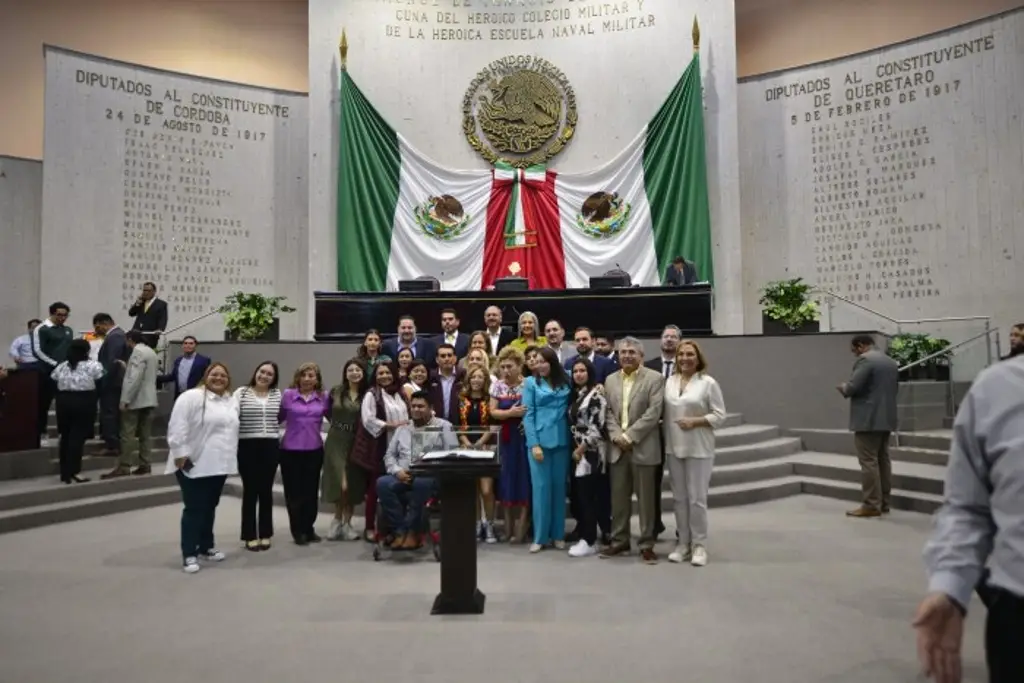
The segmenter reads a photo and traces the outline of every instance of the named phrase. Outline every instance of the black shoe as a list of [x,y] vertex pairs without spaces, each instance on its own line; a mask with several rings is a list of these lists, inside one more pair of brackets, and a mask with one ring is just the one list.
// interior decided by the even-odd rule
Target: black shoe
[[309,545],[309,539],[306,537],[301,535],[294,537],[294,541],[296,545],[305,546]]
[[318,535],[314,532],[312,532],[306,536],[309,543],[319,543],[324,539]]
[[252,552],[260,552],[261,548],[258,540],[253,540],[246,542],[245,547],[246,550]]

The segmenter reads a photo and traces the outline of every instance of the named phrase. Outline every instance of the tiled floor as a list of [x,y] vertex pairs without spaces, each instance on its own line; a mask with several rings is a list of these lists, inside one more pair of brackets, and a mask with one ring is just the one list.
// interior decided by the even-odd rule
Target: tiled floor
[[[552,550],[532,557],[522,547],[490,546],[480,549],[480,586],[489,596],[484,616],[440,618],[427,614],[438,584],[438,565],[428,560],[374,564],[365,543],[328,543],[300,549],[281,536],[273,551],[253,554],[236,549],[239,500],[224,498],[217,527],[229,560],[189,577],[180,572],[176,549],[179,508],[168,507],[0,536],[0,681],[18,683],[141,681],[146,683],[351,681],[620,683],[624,681],[736,683],[908,683],[917,679],[911,616],[924,587],[920,551],[930,521],[925,516],[899,512],[883,520],[845,519],[843,503],[804,496],[766,504],[712,511],[711,563],[704,569],[673,565],[643,566],[636,560],[574,560]],[[981,610],[973,610],[965,644],[967,681],[983,681]],[[284,510],[277,510],[277,528],[285,528]]]

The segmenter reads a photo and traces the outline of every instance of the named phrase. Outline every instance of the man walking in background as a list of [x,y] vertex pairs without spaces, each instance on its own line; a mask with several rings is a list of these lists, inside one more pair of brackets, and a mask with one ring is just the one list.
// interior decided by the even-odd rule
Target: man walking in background
[[40,446],[44,448],[50,446],[47,434],[49,408],[56,394],[56,384],[51,378],[52,371],[66,359],[67,351],[74,337],[73,330],[65,325],[71,309],[64,302],[55,302],[49,306],[49,317],[32,330],[32,352],[36,360],[39,377],[37,426],[40,436]]
[[105,445],[104,456],[118,456],[120,452],[120,399],[124,375],[130,352],[128,348],[125,332],[117,326],[110,314],[98,313],[93,317],[94,332],[104,340],[99,350],[97,360],[103,367],[106,374],[98,384],[100,433]]
[[123,382],[120,400],[121,418],[121,455],[117,466],[100,478],[107,479],[133,474],[142,475],[151,473],[151,428],[158,400],[157,392],[158,362],[155,351],[144,343],[143,334],[137,330],[133,330],[126,335],[127,345],[131,352]]
[[851,351],[857,356],[850,379],[837,387],[840,393],[850,400],[850,430],[854,433],[855,445],[862,474],[863,501],[861,506],[846,513],[849,517],[868,518],[889,512],[891,488],[891,461],[888,447],[890,435],[897,427],[898,363],[875,347],[874,339],[868,335],[858,335],[851,341]]
[[1024,489],[1024,358],[1019,357],[987,368],[974,381],[956,415],[945,481],[943,506],[937,513],[932,533],[924,552],[929,578],[928,593],[917,610],[914,625],[917,630],[917,651],[924,674],[939,683],[959,683],[961,679],[961,649],[966,611],[975,589],[988,609],[985,638],[986,659],[991,683],[1019,683],[1024,680],[1024,650],[1021,646],[1024,629],[1024,511],[1021,494]]

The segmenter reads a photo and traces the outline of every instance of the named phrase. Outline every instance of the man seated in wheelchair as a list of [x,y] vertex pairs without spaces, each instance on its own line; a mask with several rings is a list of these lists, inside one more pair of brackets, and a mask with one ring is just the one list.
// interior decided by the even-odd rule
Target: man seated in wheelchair
[[412,423],[399,428],[395,433],[385,453],[384,461],[386,474],[377,479],[377,496],[380,510],[393,537],[390,546],[394,549],[412,550],[421,546],[420,532],[423,528],[424,507],[436,490],[434,478],[411,475],[410,469],[413,456],[413,434],[418,431],[424,433],[417,440],[417,446],[425,451],[458,448],[458,440],[449,422],[433,416],[428,392],[418,391],[411,395],[409,404]]

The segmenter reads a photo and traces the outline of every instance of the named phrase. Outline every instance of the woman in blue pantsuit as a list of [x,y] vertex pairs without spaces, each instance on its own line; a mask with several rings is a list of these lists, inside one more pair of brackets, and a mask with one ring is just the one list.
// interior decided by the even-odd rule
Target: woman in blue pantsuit
[[570,384],[563,368],[553,350],[545,346],[540,349],[534,375],[525,380],[521,401],[527,411],[523,419],[531,475],[534,540],[529,552],[536,553],[552,542],[559,549],[564,547],[566,500],[566,486],[570,457],[568,415]]

